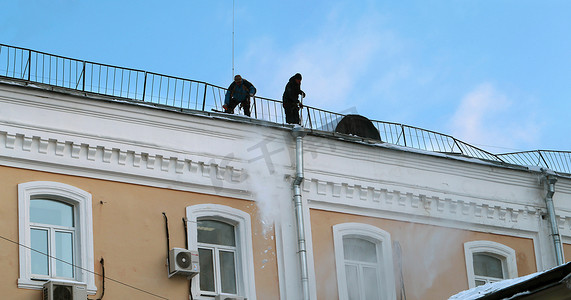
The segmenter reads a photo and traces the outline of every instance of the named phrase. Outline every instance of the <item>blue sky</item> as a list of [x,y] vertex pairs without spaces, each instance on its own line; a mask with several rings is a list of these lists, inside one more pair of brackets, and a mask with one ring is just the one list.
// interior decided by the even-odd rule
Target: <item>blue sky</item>
[[255,1],[235,0],[233,13],[233,0],[113,1],[45,0],[0,0],[0,43],[86,60],[203,81],[225,87],[232,82],[232,34],[234,14],[234,70],[257,86],[259,96],[280,99],[286,82],[296,71],[303,74],[302,89],[307,93],[306,104],[335,112],[356,112],[371,119],[401,123],[447,134],[494,153],[542,149],[571,150],[570,122],[571,96],[571,1],[475,1],[353,1]]

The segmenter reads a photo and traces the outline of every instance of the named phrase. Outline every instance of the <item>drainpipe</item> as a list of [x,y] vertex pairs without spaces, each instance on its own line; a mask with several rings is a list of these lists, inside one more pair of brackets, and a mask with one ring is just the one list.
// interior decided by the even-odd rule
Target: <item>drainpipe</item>
[[292,131],[292,135],[294,136],[296,143],[296,150],[295,154],[296,160],[296,174],[292,185],[297,225],[298,243],[300,265],[301,269],[301,278],[303,297],[304,300],[309,300],[309,283],[308,278],[307,255],[306,250],[304,225],[303,216],[303,211],[301,195],[301,184],[304,178],[303,171],[303,143],[302,139],[306,134],[303,127],[295,126]]
[[561,238],[559,233],[558,226],[556,219],[555,210],[553,200],[553,196],[555,192],[555,183],[557,182],[557,178],[551,174],[547,174],[544,169],[545,176],[542,179],[546,187],[547,191],[545,200],[547,209],[548,218],[550,223],[553,241],[555,250],[556,260],[557,265],[561,265],[565,263],[562,248]]

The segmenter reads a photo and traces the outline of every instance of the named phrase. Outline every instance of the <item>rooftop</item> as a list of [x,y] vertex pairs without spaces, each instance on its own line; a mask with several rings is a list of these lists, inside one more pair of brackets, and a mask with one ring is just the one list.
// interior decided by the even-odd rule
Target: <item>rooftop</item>
[[[0,44],[0,80],[5,81],[15,80],[30,85],[36,84],[75,93],[80,92],[84,95],[100,95],[141,105],[148,105],[184,111],[199,111],[211,113],[222,110],[226,89],[209,83],[150,72],[75,59],[23,48]],[[381,142],[403,147],[455,156],[468,157],[496,163],[523,166],[533,169],[547,168],[563,176],[571,176],[571,151],[541,150],[494,154],[459,140],[449,135],[398,123],[370,120],[379,133]],[[302,126],[316,133],[334,133],[336,126],[345,115],[305,105],[301,112]],[[252,101],[252,118],[242,117],[246,122],[259,120],[273,123],[277,125],[285,125],[285,118],[280,100],[255,96]]]

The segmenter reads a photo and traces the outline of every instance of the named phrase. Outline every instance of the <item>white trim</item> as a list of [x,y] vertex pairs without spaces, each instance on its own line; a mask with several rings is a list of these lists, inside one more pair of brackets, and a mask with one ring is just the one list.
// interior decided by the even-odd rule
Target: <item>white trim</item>
[[74,206],[77,217],[77,227],[76,231],[77,247],[77,258],[76,263],[80,268],[76,268],[76,281],[87,284],[88,294],[95,294],[98,288],[95,286],[94,265],[93,234],[92,215],[92,197],[90,193],[69,185],[57,182],[41,181],[22,183],[18,185],[18,210],[19,242],[22,246],[19,247],[19,262],[20,272],[18,283],[18,288],[41,289],[44,282],[31,279],[31,270],[30,263],[31,259],[30,220],[29,207],[30,209],[30,199],[36,196],[49,196],[68,203]]
[[[197,234],[197,219],[205,217],[222,220],[230,223],[236,226],[236,235],[238,255],[240,259],[237,266],[238,284],[238,290],[241,296],[248,298],[250,300],[256,300],[255,280],[251,222],[251,218],[249,214],[243,211],[222,205],[214,204],[199,204],[186,207],[186,216],[188,224],[187,237],[189,250],[198,251]],[[192,279],[192,287],[194,299],[212,299],[210,298],[200,298],[199,274]]]
[[518,276],[515,250],[509,247],[499,243],[490,241],[473,241],[464,243],[465,256],[469,288],[475,288],[475,277],[473,265],[473,253],[488,253],[498,257],[502,260],[502,265],[506,278],[504,279],[510,279],[515,278]]
[[392,300],[396,299],[394,271],[391,237],[389,233],[377,227],[371,225],[358,223],[345,223],[333,225],[333,232],[335,259],[339,297],[340,300],[348,299],[347,292],[343,246],[343,237],[347,235],[361,237],[376,242],[382,252],[382,266],[384,279],[382,288],[384,299],[388,299]]

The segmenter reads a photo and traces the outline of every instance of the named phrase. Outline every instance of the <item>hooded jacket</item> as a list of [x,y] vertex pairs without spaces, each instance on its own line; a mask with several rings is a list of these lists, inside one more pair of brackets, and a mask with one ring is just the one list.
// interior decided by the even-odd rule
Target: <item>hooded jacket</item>
[[287,109],[295,108],[299,106],[300,101],[299,101],[298,97],[300,94],[304,94],[302,90],[300,88],[300,84],[297,83],[295,79],[296,79],[296,75],[295,75],[291,77],[286,85],[285,90],[283,94],[282,101],[283,99],[283,107]]

